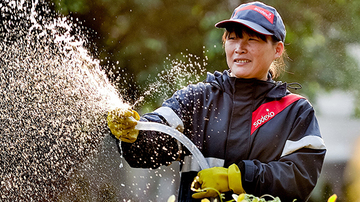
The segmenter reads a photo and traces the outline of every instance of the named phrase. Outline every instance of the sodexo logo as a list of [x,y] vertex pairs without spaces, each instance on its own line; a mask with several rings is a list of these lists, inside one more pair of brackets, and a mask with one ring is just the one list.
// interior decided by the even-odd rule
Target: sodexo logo
[[253,124],[254,127],[256,128],[260,125],[265,122],[269,119],[275,116],[275,113],[274,112],[270,112],[270,110],[268,109],[266,109],[267,113],[266,115],[262,115],[261,118],[257,119]]

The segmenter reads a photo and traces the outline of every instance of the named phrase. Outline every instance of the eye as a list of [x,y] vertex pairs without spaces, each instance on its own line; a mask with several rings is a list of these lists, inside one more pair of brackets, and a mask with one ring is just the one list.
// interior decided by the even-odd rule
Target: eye
[[257,38],[252,37],[248,39],[250,40],[248,41],[259,41],[259,39]]
[[227,38],[229,40],[234,40],[238,38],[237,36],[233,31],[231,34],[230,32]]
[[236,39],[236,35],[229,35],[228,38],[229,40],[233,40]]

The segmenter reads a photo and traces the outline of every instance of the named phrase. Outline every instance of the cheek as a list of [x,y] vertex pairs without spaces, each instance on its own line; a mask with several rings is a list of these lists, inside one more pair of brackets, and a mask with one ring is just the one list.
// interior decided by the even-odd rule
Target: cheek
[[257,49],[252,51],[253,55],[256,57],[261,59],[261,60],[257,62],[265,63],[268,63],[270,60],[270,64],[272,62],[273,58],[273,54],[272,50],[268,49],[260,48]]
[[229,46],[227,42],[225,42],[224,47],[225,53],[228,54],[229,48]]
[[231,51],[230,53],[229,48],[228,45],[227,47],[225,43],[225,48],[224,48],[226,59],[228,62],[228,58],[231,57]]
[[234,51],[233,52],[233,47],[227,43],[225,43],[225,47],[224,48],[226,56],[226,58],[227,58],[231,57]]

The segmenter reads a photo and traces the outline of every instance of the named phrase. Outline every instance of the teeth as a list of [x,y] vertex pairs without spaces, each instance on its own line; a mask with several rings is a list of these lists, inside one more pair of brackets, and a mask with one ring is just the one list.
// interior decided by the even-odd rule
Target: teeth
[[235,62],[242,63],[246,63],[250,61],[248,60],[235,60]]

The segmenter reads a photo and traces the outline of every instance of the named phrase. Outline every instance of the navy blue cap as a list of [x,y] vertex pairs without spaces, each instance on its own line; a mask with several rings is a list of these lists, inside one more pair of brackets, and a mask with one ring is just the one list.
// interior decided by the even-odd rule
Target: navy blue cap
[[221,28],[226,28],[232,26],[236,23],[242,24],[261,34],[268,35],[273,35],[280,41],[284,42],[286,34],[285,27],[281,17],[275,8],[272,7],[260,2],[252,2],[250,3],[242,4],[235,9],[230,19],[218,22],[214,27]]

